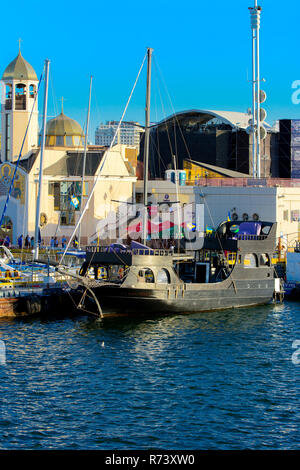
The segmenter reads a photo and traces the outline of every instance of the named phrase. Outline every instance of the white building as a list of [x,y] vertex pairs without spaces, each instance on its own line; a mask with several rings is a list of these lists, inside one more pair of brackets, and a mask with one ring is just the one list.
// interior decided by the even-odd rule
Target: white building
[[[216,186],[178,186],[178,198],[177,200],[176,184],[166,180],[160,181],[151,179],[148,184],[148,199],[150,204],[159,205],[160,210],[165,211],[178,200],[182,206],[192,203],[203,207],[203,227],[198,228],[202,231],[209,227],[215,228],[230,215],[231,220],[260,220],[272,222],[277,222],[277,236],[284,248],[288,246],[294,246],[296,241],[300,239],[300,182],[290,187],[278,184],[280,180],[275,180],[277,184],[266,186],[236,186],[232,185]],[[142,203],[143,181],[137,181],[135,190],[137,203]]]
[[[132,202],[133,186],[136,180],[134,169],[136,153],[134,148],[116,145],[109,151],[107,147],[92,147],[87,150],[83,189],[82,184],[84,152],[84,133],[79,123],[62,113],[47,122],[43,166],[43,177],[40,189],[39,184],[40,150],[38,139],[38,111],[37,100],[38,82],[35,71],[19,52],[18,56],[6,67],[1,80],[4,93],[1,109],[2,132],[0,172],[0,216],[3,220],[0,227],[0,238],[8,236],[15,245],[20,234],[34,236],[35,230],[37,191],[41,189],[41,201],[40,230],[43,243],[48,244],[54,235],[60,240],[64,236],[68,237],[72,235],[80,214],[81,197],[84,207],[93,187],[94,190],[81,224],[81,240],[83,245],[87,243],[96,231],[98,223],[122,203]],[[10,199],[6,207],[6,199],[10,190]],[[22,148],[22,153],[16,169],[19,153]],[[26,138],[22,144],[27,129]]]
[[[117,144],[117,143],[127,145],[134,146],[139,149],[140,141],[140,134],[145,131],[139,124],[138,122],[122,122],[117,136],[114,143]],[[106,124],[100,124],[97,128],[95,132],[95,144],[98,145],[110,146],[118,126],[119,122],[117,121],[107,121]]]

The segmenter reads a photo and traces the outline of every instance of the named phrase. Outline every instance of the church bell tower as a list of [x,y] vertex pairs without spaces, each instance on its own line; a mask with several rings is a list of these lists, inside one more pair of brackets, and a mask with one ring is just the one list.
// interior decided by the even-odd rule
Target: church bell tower
[[1,161],[15,162],[18,158],[32,109],[33,108],[32,116],[23,149],[22,155],[26,155],[31,149],[38,146],[38,101],[35,97],[37,92],[38,80],[33,67],[22,57],[20,49],[17,57],[8,65],[4,72],[1,80],[2,84],[2,91],[1,122],[2,126],[1,147]]

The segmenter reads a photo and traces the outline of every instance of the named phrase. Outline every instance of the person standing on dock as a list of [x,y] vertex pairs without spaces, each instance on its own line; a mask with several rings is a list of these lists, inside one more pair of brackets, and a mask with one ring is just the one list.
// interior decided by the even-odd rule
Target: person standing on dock
[[54,247],[54,238],[52,235],[50,243],[50,248],[53,249]]
[[4,240],[4,246],[9,247],[10,245],[10,239],[8,235],[7,235]]
[[30,248],[30,238],[28,234],[25,239],[25,248]]
[[65,236],[63,236],[61,241],[62,245],[63,250],[66,246],[66,244],[67,240]]
[[23,245],[23,236],[22,233],[18,239],[18,245],[19,249],[22,249]]
[[30,240],[30,247],[33,248],[34,248],[34,237],[32,236]]

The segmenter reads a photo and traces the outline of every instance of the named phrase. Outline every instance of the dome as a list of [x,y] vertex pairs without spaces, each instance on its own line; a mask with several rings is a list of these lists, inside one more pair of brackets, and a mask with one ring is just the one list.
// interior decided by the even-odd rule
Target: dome
[[80,125],[74,120],[68,117],[61,111],[61,114],[47,122],[46,135],[58,135],[62,136],[67,135],[76,135],[81,136],[83,135],[83,131]]
[[74,120],[66,116],[62,110],[61,114],[47,122],[46,131],[46,146],[53,146],[74,147],[83,146],[84,133],[80,125]]
[[3,80],[9,79],[14,80],[12,79],[19,80],[33,80],[37,81],[38,80],[35,72],[32,66],[22,57],[21,52],[19,52],[17,57],[7,66],[3,74],[2,79]]

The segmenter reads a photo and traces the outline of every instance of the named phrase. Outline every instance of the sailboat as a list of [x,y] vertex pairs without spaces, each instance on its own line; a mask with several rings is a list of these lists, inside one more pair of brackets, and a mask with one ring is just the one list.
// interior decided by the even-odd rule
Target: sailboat
[[88,309],[96,308],[102,318],[117,315],[133,314],[138,315],[151,315],[177,313],[188,313],[258,305],[269,303],[281,290],[280,279],[276,279],[272,259],[276,241],[276,223],[264,222],[225,221],[212,233],[204,233],[201,249],[187,251],[176,253],[172,250],[151,248],[147,246],[148,232],[148,173],[150,113],[151,61],[152,49],[148,47],[147,54],[148,59],[147,76],[145,141],[144,152],[144,194],[143,243],[132,241],[130,245],[116,244],[101,247],[93,246],[86,246],[86,258],[76,279],[79,287],[70,293],[75,297],[86,300]]

